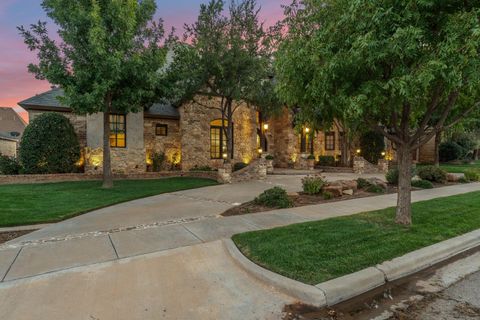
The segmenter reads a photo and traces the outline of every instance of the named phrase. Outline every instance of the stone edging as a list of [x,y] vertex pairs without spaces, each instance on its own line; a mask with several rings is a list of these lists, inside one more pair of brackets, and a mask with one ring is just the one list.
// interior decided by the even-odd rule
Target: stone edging
[[224,240],[225,247],[232,258],[240,267],[259,280],[295,298],[304,303],[319,307],[331,306],[347,300],[393,281],[410,275],[453,257],[480,245],[480,229],[479,229],[460,236],[414,251],[372,267],[312,286],[280,275],[259,266],[251,261],[242,254],[231,239]]

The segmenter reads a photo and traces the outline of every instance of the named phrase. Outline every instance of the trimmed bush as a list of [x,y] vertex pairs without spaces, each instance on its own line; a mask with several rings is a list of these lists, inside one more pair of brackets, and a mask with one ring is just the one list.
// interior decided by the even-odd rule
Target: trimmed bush
[[315,160],[315,156],[312,154],[311,154],[306,158],[309,160]]
[[268,155],[264,158],[267,160],[274,160],[274,156],[269,154],[270,155]]
[[432,183],[430,181],[426,180],[413,180],[411,184],[412,186],[412,187],[424,189],[431,189],[434,187]]
[[248,166],[249,165],[243,162],[238,162],[236,163],[235,163],[233,167],[233,171],[238,171]]
[[331,156],[319,156],[318,166],[335,166],[335,157]]
[[333,193],[326,191],[328,192],[324,192],[323,195],[324,200],[329,200],[334,198],[334,197]]
[[455,142],[451,141],[446,142],[442,143],[439,146],[439,158],[441,162],[447,162],[455,160],[462,158],[463,152],[464,154],[463,149],[460,145]]
[[255,197],[254,203],[259,205],[263,205],[272,208],[288,208],[293,206],[292,202],[289,198],[287,194],[286,190],[279,187],[275,187],[265,191],[256,198]]
[[469,169],[464,171],[465,178],[467,181],[471,181],[475,182],[480,181],[480,170],[478,169]]
[[[385,176],[386,180],[387,180],[388,184],[394,185],[398,185],[399,177],[399,171],[397,167],[389,169]],[[416,169],[412,167],[411,172],[411,177],[415,176]]]
[[462,149],[461,159],[464,159],[471,158],[475,149],[477,148],[477,142],[474,137],[475,136],[471,133],[463,132],[459,132],[455,134],[454,134],[452,138],[452,142],[453,141],[459,145]]
[[360,147],[362,152],[362,156],[368,161],[373,164],[377,164],[379,159],[383,156],[381,154],[385,149],[385,143],[384,136],[374,131],[370,131],[363,134],[360,138]]
[[423,180],[427,180],[431,182],[444,183],[448,182],[447,181],[447,172],[444,170],[438,167],[434,166],[425,166],[417,169],[417,173],[419,177]]
[[384,193],[385,191],[382,187],[378,185],[373,185],[373,184],[366,188],[366,191],[372,193]]
[[358,178],[357,180],[357,184],[359,189],[363,189],[367,188],[372,185],[369,181],[363,178]]
[[191,172],[195,172],[198,171],[203,172],[207,172],[214,171],[214,169],[213,169],[209,166],[199,166],[195,165],[194,167],[190,169]]
[[162,170],[164,164],[166,159],[166,157],[165,153],[153,153],[152,158],[152,169],[154,172],[158,172]]
[[77,136],[72,125],[68,119],[62,115],[57,113],[44,113],[35,118],[26,128],[20,144],[20,161],[24,167],[25,173],[34,174],[67,173],[76,172],[75,163],[80,159],[80,148]]
[[325,182],[321,176],[308,176],[302,179],[303,191],[304,193],[312,195],[320,194],[324,185],[325,185]]
[[20,164],[19,163],[17,158],[5,156],[0,154],[0,174],[7,175],[15,175],[19,174],[22,169]]
[[470,181],[464,177],[460,177],[458,181],[460,183],[469,183]]

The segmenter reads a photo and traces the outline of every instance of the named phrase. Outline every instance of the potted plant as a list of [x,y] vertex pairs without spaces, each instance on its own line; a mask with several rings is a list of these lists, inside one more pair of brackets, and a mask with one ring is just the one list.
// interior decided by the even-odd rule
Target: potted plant
[[274,171],[273,163],[274,159],[275,158],[271,155],[269,154],[264,158],[266,159],[267,173],[268,174],[272,174]]
[[307,163],[309,170],[313,170],[315,165],[315,156],[312,154],[310,154],[307,158]]

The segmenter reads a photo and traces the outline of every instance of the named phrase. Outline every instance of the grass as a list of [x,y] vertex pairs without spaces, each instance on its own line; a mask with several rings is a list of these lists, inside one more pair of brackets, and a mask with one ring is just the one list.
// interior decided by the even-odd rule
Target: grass
[[102,189],[100,181],[63,182],[59,183],[12,185],[0,185],[0,227],[34,224],[60,221],[92,210],[123,202],[164,193],[207,186],[216,185],[215,181],[207,179],[186,178],[172,178],[153,180],[129,180],[115,181],[113,189]]
[[470,164],[441,164],[441,168],[442,168],[448,172],[451,173],[464,173],[465,171],[466,170],[475,168],[476,169],[480,169],[480,161],[475,161],[474,163]]
[[277,273],[305,283],[316,284],[367,268],[418,249],[480,228],[480,191],[466,194],[413,203],[413,226],[409,228],[394,224],[395,209],[392,208],[314,222],[303,223],[275,229],[251,232],[235,235],[233,239],[241,251],[254,262]]

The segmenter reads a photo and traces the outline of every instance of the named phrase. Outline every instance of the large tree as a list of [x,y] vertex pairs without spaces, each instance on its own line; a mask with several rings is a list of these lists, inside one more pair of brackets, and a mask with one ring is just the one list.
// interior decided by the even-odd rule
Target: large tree
[[294,3],[286,8],[286,35],[276,57],[279,94],[291,104],[298,104],[314,110],[319,115],[340,111],[357,115],[363,124],[383,134],[395,144],[400,174],[396,221],[401,224],[411,224],[411,186],[410,177],[412,162],[412,152],[427,142],[439,131],[469,114],[478,107],[480,84],[480,3],[472,1],[394,0],[306,0]]
[[[170,67],[165,81],[171,86],[170,94],[174,97],[170,98],[178,103],[188,100],[193,101],[205,107],[219,110],[226,125],[223,129],[226,135],[229,159],[233,159],[233,116],[235,111],[240,105],[245,104],[251,107],[256,106],[270,112],[277,110],[280,105],[274,91],[272,59],[272,38],[259,19],[259,8],[255,0],[231,1],[227,9],[224,0],[211,0],[206,4],[202,4],[197,21],[191,25],[186,25],[183,43],[174,45],[174,60]],[[204,99],[198,97],[217,100],[217,104],[206,104]]]
[[45,21],[32,24],[28,29],[22,26],[19,30],[30,50],[37,52],[39,63],[29,65],[29,71],[35,74],[36,78],[48,80],[52,84],[61,86],[65,92],[62,102],[71,107],[73,111],[79,114],[91,114],[103,111],[103,187],[108,188],[113,187],[110,150],[110,112],[120,113],[137,112],[148,106],[158,98],[159,90],[159,75],[157,71],[164,65],[166,51],[159,45],[164,33],[162,22],[153,21],[156,7],[155,0],[42,0],[42,7],[58,27],[59,42],[49,37]]

